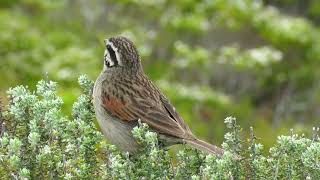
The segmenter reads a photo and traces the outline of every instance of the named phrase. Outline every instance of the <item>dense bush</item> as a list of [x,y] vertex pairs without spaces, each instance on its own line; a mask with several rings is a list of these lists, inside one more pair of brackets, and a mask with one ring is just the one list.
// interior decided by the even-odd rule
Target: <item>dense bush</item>
[[[2,111],[3,125],[0,141],[0,176],[4,179],[139,179],[143,178],[148,179],[320,179],[320,154],[319,129],[315,129],[311,138],[296,134],[291,130],[290,135],[278,137],[277,142],[269,151],[268,156],[262,153],[263,145],[258,143],[252,129],[247,141],[243,140],[240,127],[236,122],[236,118],[228,117],[224,121],[228,130],[224,137],[224,142],[222,146],[226,151],[221,158],[214,155],[206,155],[198,151],[186,148],[178,152],[175,159],[164,149],[158,149],[157,134],[149,130],[147,124],[141,124],[133,129],[132,133],[139,143],[144,147],[138,155],[131,155],[118,151],[115,146],[106,143],[103,137],[94,124],[94,114],[91,102],[91,90],[94,83],[85,76],[80,76],[79,82],[83,92],[73,106],[72,117],[66,117],[61,112],[62,100],[57,94],[57,83],[47,80],[38,81],[36,91],[30,91],[28,87],[20,86],[8,89],[8,93],[10,101],[6,111]],[[240,155],[241,159],[235,158],[235,154]]]
[[140,52],[145,72],[165,93],[197,135],[216,143],[222,142],[224,131],[222,119],[229,114],[239,118],[238,122],[245,130],[254,125],[257,135],[265,138],[261,140],[268,149],[274,142],[274,138],[293,126],[297,132],[310,135],[308,129],[318,125],[320,98],[320,74],[318,69],[320,65],[319,0],[303,0],[216,0],[212,1],[184,0],[171,1],[167,0],[154,1],[146,0],[94,0],[88,1],[64,0],[47,1],[33,0],[1,0],[0,5],[0,96],[5,97],[5,89],[22,84],[31,86],[47,72],[53,80],[60,83],[58,94],[63,100],[62,111],[70,115],[72,104],[80,93],[74,79],[84,72],[94,79],[102,68],[103,39],[116,35],[125,35],[134,41]]

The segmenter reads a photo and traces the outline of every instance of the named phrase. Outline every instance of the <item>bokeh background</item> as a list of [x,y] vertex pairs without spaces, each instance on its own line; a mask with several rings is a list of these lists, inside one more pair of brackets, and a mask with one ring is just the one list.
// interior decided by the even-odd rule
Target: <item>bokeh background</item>
[[59,83],[59,93],[64,99],[64,114],[69,115],[73,103],[80,92],[76,78],[81,74],[87,74],[93,79],[97,78],[103,63],[104,39],[116,35],[123,35],[128,37],[136,44],[141,56],[146,74],[157,84],[173,103],[178,111],[196,134],[206,140],[218,144],[222,142],[225,129],[223,121],[226,116],[234,116],[243,128],[244,136],[248,134],[250,125],[254,128],[256,135],[267,147],[276,141],[276,136],[280,134],[289,134],[291,128],[300,133],[311,134],[313,126],[319,126],[320,118],[320,1],[315,0],[157,0],[6,0],[0,0],[0,95],[5,103],[7,88],[21,84],[34,88],[37,81],[46,77]]

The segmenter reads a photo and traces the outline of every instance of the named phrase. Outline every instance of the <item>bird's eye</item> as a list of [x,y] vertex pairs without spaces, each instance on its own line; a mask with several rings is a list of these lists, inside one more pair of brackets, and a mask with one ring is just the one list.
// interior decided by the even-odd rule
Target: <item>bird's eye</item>
[[110,67],[110,62],[108,61],[106,61],[106,66],[109,67]]

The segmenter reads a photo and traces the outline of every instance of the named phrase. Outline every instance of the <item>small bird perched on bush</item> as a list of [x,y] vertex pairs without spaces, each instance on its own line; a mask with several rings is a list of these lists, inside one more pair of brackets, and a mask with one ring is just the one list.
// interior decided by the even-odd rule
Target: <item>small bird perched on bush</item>
[[145,74],[142,67],[139,54],[133,43],[128,39],[124,37],[113,37],[105,40],[106,48],[103,59],[104,63],[102,71],[95,83],[93,93],[93,101],[97,119],[103,133],[107,139],[121,150],[126,151],[130,153],[134,153],[138,151],[140,147],[134,138],[131,132],[133,127],[137,126],[139,120],[149,126],[151,130],[158,134],[159,144],[166,146],[185,143],[190,145],[195,148],[206,152],[215,154],[219,156],[223,154],[223,149],[205,142],[195,137],[188,126],[168,100],[160,91],[149,79]]

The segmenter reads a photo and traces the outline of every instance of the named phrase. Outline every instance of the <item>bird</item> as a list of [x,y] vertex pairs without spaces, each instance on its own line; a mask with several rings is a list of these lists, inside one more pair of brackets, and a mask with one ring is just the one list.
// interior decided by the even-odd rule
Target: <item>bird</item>
[[141,150],[141,146],[134,138],[132,132],[133,128],[139,124],[139,121],[148,125],[149,129],[157,133],[159,144],[163,147],[167,147],[177,144],[187,144],[203,152],[220,156],[224,153],[223,149],[199,139],[193,134],[189,127],[178,113],[175,108],[155,84],[148,78],[143,69],[140,56],[133,42],[124,36],[115,36],[104,40],[105,50],[103,60],[103,67],[101,72],[95,82],[93,90],[93,103],[96,116],[98,123],[103,134],[108,140],[122,151],[129,152],[129,154],[135,154]]

